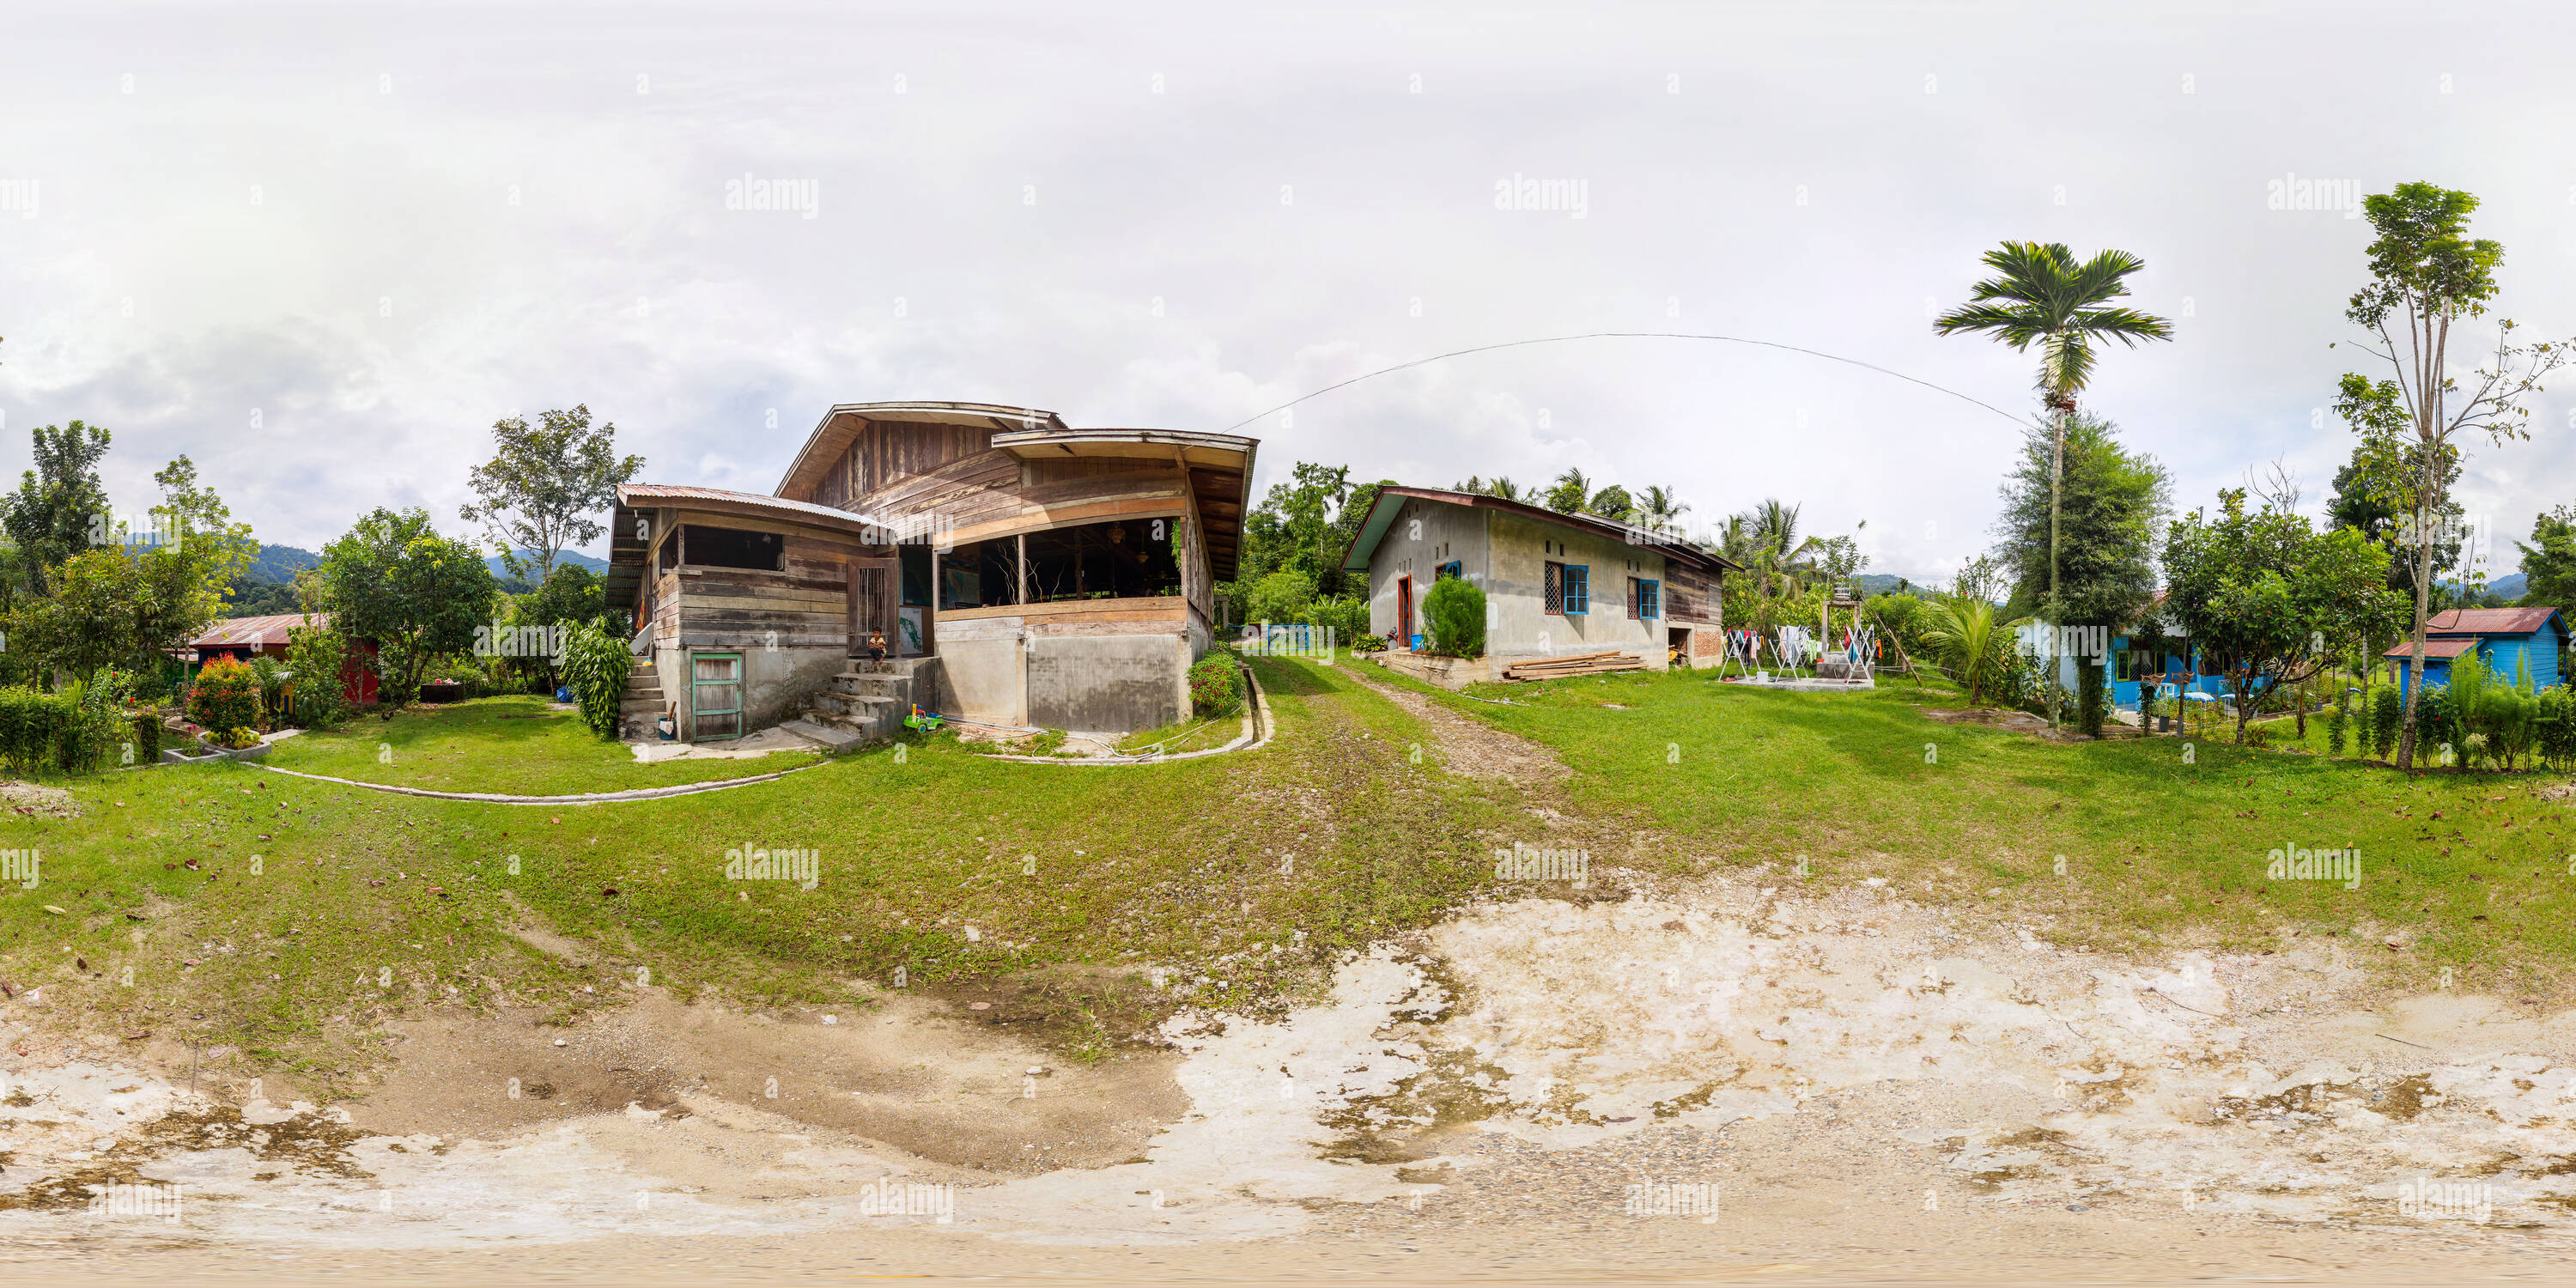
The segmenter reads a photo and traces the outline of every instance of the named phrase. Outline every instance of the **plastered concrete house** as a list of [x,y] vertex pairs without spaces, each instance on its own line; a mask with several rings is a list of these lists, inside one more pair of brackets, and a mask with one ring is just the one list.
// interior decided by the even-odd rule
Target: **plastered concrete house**
[[[1367,581],[1372,633],[1392,637],[1391,662],[1450,684],[1491,678],[1514,662],[1614,650],[1634,652],[1647,667],[1664,670],[1676,649],[1684,666],[1715,667],[1724,656],[1720,578],[1736,566],[1673,535],[1474,493],[1390,485],[1379,491],[1342,561],[1346,576]],[[1422,643],[1421,598],[1442,577],[1461,577],[1485,591],[1488,607],[1487,656],[1473,663],[1442,661],[1406,665]]]
[[664,483],[619,488],[607,589],[612,606],[631,614],[642,665],[629,689],[628,714],[644,727],[667,715],[683,741],[721,740],[792,720],[843,739],[885,736],[915,704],[953,717],[1010,726],[1118,733],[1168,724],[1188,711],[1187,669],[1212,643],[1213,583],[1233,577],[1256,441],[1236,436],[1135,429],[1073,429],[1047,411],[970,403],[894,402],[835,406],[820,420],[771,496]]

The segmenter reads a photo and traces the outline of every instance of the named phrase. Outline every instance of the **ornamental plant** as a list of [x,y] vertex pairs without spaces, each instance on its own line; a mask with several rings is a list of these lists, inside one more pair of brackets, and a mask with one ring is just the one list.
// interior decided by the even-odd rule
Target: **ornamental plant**
[[621,706],[634,658],[627,645],[609,635],[595,620],[567,626],[560,675],[574,694],[583,721],[599,738],[614,739],[618,734]]
[[189,720],[204,729],[216,731],[257,726],[261,720],[262,688],[259,675],[249,666],[228,656],[206,663],[188,690],[186,709]]

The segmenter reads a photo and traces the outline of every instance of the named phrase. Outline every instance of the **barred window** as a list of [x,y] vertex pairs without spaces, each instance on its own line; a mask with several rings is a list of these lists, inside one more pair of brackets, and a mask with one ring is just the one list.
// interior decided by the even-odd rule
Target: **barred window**
[[1544,563],[1544,611],[1546,615],[1563,615],[1565,610],[1563,601],[1564,565],[1552,561]]

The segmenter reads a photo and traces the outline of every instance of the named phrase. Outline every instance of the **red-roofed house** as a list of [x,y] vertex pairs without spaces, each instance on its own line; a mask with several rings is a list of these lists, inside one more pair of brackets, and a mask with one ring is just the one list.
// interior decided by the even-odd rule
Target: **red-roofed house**
[[[290,631],[308,623],[307,616],[299,613],[221,620],[186,646],[182,660],[189,664],[192,678],[196,667],[222,656],[246,662],[256,655],[284,661],[291,642]],[[342,676],[343,689],[351,702],[365,705],[377,702],[377,677],[364,661],[375,653],[373,640],[351,641]],[[308,622],[318,628],[328,628],[330,614],[313,614]]]
[[[2428,620],[2423,667],[2427,685],[2448,685],[2452,661],[2473,651],[2488,669],[2510,681],[2525,666],[2534,689],[2548,688],[2561,682],[2560,659],[2569,642],[2569,630],[2556,607],[2528,607],[2489,609],[2455,609],[2437,613]],[[2382,654],[2395,664],[2403,695],[2414,646],[2410,637]]]

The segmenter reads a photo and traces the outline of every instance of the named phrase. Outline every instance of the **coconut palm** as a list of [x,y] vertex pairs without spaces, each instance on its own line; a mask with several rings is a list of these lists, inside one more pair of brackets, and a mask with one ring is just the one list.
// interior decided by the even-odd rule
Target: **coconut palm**
[[1798,538],[1797,529],[1802,506],[1788,505],[1775,498],[1768,498],[1743,517],[1750,529],[1750,563],[1746,565],[1755,571],[1763,595],[1768,598],[1775,583],[1795,587],[1811,563],[1810,554],[1822,545],[1814,537]]
[[1983,686],[2002,664],[2003,644],[2010,634],[2029,620],[2025,618],[1997,624],[1995,605],[1985,601],[1951,596],[1932,601],[1923,612],[1922,644],[1967,687],[1970,706],[1977,706]]
[[[2006,242],[1981,258],[1998,276],[1976,284],[1970,303],[1935,319],[1937,334],[1985,333],[2024,352],[2037,345],[2041,359],[2036,384],[2044,403],[2054,415],[2048,619],[2063,625],[2058,592],[2058,496],[2063,476],[2063,447],[2067,423],[2092,372],[2097,342],[2108,337],[2132,348],[2146,339],[2171,340],[2172,325],[2165,319],[2108,303],[2129,294],[2124,278],[2144,267],[2143,259],[2122,250],[2105,250],[2080,264],[2063,243]],[[2051,721],[2056,720],[2055,686],[2051,687]]]
[[1673,490],[1662,486],[1649,485],[1636,505],[1642,525],[1653,531],[1664,531],[1677,526],[1678,517],[1692,507],[1681,501]]

